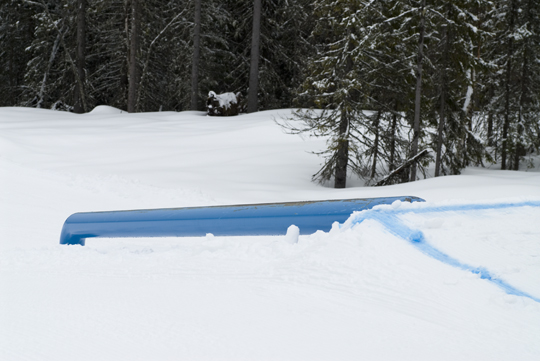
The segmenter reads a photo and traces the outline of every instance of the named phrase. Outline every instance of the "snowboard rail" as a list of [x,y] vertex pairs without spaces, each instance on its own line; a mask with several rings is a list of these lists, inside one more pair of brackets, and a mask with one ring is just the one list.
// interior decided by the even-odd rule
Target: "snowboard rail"
[[334,200],[257,204],[179,208],[115,211],[76,213],[67,218],[63,226],[60,239],[60,244],[84,246],[86,238],[101,237],[113,238],[122,237],[200,237],[210,233],[216,236],[249,236],[284,235],[291,224],[300,228],[300,234],[311,234],[319,230],[326,232],[330,230],[333,223],[346,221],[353,212],[370,209],[378,205],[391,204],[396,201],[409,202],[424,202],[422,198],[411,196],[390,197]]

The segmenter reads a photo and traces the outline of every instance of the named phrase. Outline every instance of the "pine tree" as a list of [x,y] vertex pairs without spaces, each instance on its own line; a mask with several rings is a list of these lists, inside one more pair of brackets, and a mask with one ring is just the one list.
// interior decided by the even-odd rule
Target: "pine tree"
[[249,85],[247,111],[249,113],[254,112],[258,110],[258,99],[259,75],[260,31],[261,22],[262,0],[254,0],[253,13],[252,39],[251,43],[250,62]]
[[[259,109],[266,109],[291,107],[294,95],[294,90],[301,84],[305,60],[312,47],[306,39],[315,23],[308,21],[308,12],[312,5],[306,0],[273,0],[262,2],[259,59],[259,78],[258,101]],[[227,0],[226,5],[231,15],[231,20],[227,25],[227,40],[231,55],[225,83],[226,91],[245,92],[249,87],[250,58],[251,40],[253,20],[253,1],[241,0]]]
[[85,62],[86,54],[86,14],[87,0],[77,0],[76,5],[77,29],[77,44],[76,59],[77,79],[77,83],[75,88],[76,92],[75,96],[74,113],[83,113],[88,110],[86,102],[86,89],[85,85],[86,81],[86,60]]
[[[422,0],[420,8],[420,19],[418,29],[418,39],[417,66],[415,70],[416,77],[415,94],[415,109],[413,127],[413,136],[411,148],[411,156],[414,157],[418,154],[418,150],[421,126],[420,122],[421,110],[422,88],[423,65],[424,51],[424,41],[426,30],[426,0]],[[417,171],[417,167],[416,163],[412,163],[410,178],[412,182],[415,181],[417,176],[416,171]]]
[[[484,33],[479,24],[479,18],[472,13],[480,6],[485,6],[486,2],[481,0],[435,1],[427,3],[423,11],[421,2],[381,2],[367,18],[369,31],[364,47],[370,55],[369,67],[373,76],[368,80],[372,89],[371,104],[365,105],[370,109],[380,109],[391,110],[394,103],[395,114],[403,114],[408,121],[399,128],[405,132],[419,126],[410,141],[414,149],[415,134],[418,136],[418,149],[435,149],[435,174],[459,174],[460,170],[471,162],[480,163],[484,153],[484,147],[473,130],[473,107],[475,99],[476,74],[482,70],[476,44]],[[399,152],[404,162],[418,152],[401,148]],[[416,165],[423,167],[432,161],[431,157],[424,157],[420,163],[412,163],[412,171]],[[396,167],[392,156],[380,160],[389,164],[389,172]],[[422,76],[420,80],[418,55],[421,48],[423,57]],[[393,144],[387,145],[382,142],[383,148],[389,149],[388,153],[393,154],[397,150]],[[420,40],[422,19],[424,24],[424,40]],[[401,137],[401,145],[407,142],[407,137]],[[410,179],[416,179],[412,173]],[[391,134],[389,139],[395,139]]]
[[478,13],[480,8],[486,6],[487,2],[480,0],[461,0],[459,1],[444,1],[436,2],[432,12],[435,14],[434,43],[429,55],[430,61],[434,66],[434,85],[433,90],[435,100],[430,111],[431,119],[431,124],[436,131],[432,132],[432,147],[435,151],[435,176],[450,174],[459,174],[462,168],[472,163],[479,164],[485,154],[484,149],[485,144],[480,141],[473,127],[473,121],[475,100],[479,91],[477,76],[482,70],[480,54],[480,45],[485,37],[485,31],[481,25]]
[[140,45],[141,41],[141,22],[142,12],[140,0],[131,0],[130,5],[130,16],[127,18],[130,24],[130,28],[128,46],[128,94],[127,111],[131,113],[136,111],[138,105],[137,103],[139,83],[140,81],[140,58],[141,50]]
[[[71,1],[66,4],[62,4],[51,0],[42,0],[28,3],[33,9],[34,38],[27,48],[31,58],[27,65],[25,75],[25,84],[22,103],[29,106],[57,108],[71,110],[75,101],[75,85],[84,86],[77,71],[75,46],[76,40],[74,29],[76,29],[76,1]],[[81,96],[82,101],[86,102],[85,98]]]
[[87,33],[88,56],[86,58],[86,65],[88,70],[87,81],[90,84],[88,88],[89,94],[94,100],[94,104],[99,105],[103,104],[126,110],[127,109],[128,75],[127,59],[128,55],[128,21],[130,14],[129,8],[123,0],[90,0],[87,9],[88,14]]
[[[424,68],[430,64],[424,64],[418,56],[419,50],[423,52],[432,36],[431,32],[425,32],[425,41],[421,40],[421,24],[423,18],[429,23],[429,17],[422,12],[421,2],[387,1],[383,2],[367,2],[358,17],[359,50],[357,52],[357,61],[361,64],[362,76],[359,81],[362,85],[362,108],[374,111],[368,122],[364,122],[364,129],[361,136],[362,151],[364,160],[363,168],[369,167],[369,171],[364,171],[363,176],[369,178],[368,184],[377,184],[380,177],[399,168],[400,174],[390,179],[386,179],[385,183],[409,181],[410,165],[416,166],[420,161],[409,162],[419,150],[413,153],[411,135],[416,115],[420,121],[420,115],[424,116],[432,101],[431,97],[425,89],[431,79],[427,77],[419,77],[419,64]],[[420,122],[417,123],[417,147],[424,147],[425,132],[421,131]],[[417,102],[416,89],[422,90],[422,103]],[[409,164],[408,168],[399,167],[405,163]],[[419,47],[421,41],[427,44]]]
[[26,65],[30,60],[29,52],[25,50],[33,41],[33,36],[34,21],[32,17],[33,11],[33,6],[16,0],[5,0],[0,5],[0,106],[11,106],[20,104],[22,101],[22,95],[24,87],[24,76]]
[[539,109],[539,91],[538,80],[540,76],[540,67],[538,62],[539,38],[540,34],[538,20],[540,5],[537,1],[519,0],[498,0],[487,14],[487,23],[494,36],[487,45],[486,60],[490,72],[483,77],[487,88],[484,95],[487,99],[486,104],[488,134],[495,153],[495,158],[501,159],[501,169],[518,169],[520,162],[527,153],[538,148],[539,123],[538,119]]
[[[126,110],[130,102],[132,111],[156,111],[160,109],[182,110],[190,107],[190,72],[186,65],[191,63],[190,28],[192,21],[188,20],[191,9],[185,7],[186,3],[169,0],[151,0],[139,3],[139,44],[132,45],[133,23],[133,2],[93,0],[90,16],[92,42],[90,52],[89,65],[92,69],[90,79],[93,95],[99,104],[107,104]],[[132,83],[131,97],[130,99],[130,78],[138,80]]]
[[519,165],[524,156],[540,149],[540,21],[540,5],[537,1],[531,0],[526,0],[523,4],[521,25],[519,31],[520,37],[520,82],[518,112],[516,130],[516,149],[514,155],[514,170],[519,170]]
[[198,88],[199,82],[199,72],[200,56],[201,40],[200,42],[201,34],[201,4],[202,0],[194,0],[194,19],[193,42],[192,71],[191,84],[191,110],[197,110],[199,101],[199,92]]
[[[369,183],[375,184],[379,178],[392,171],[405,162],[409,155],[410,135],[414,105],[415,64],[414,55],[418,47],[415,36],[414,13],[404,2],[370,2],[363,11],[361,20],[362,26],[359,46],[362,50],[362,64],[364,76],[360,80],[365,91],[365,101],[362,107],[374,111],[370,124],[364,132],[363,143],[371,170]],[[406,169],[399,177],[388,180],[387,183],[408,181],[408,170]]]
[[349,169],[358,174],[362,173],[361,145],[363,130],[367,118],[361,107],[363,90],[361,85],[362,71],[359,50],[359,33],[361,28],[360,15],[365,5],[363,1],[349,0],[334,2],[322,0],[315,4],[315,15],[319,20],[312,37],[318,42],[317,53],[308,63],[308,75],[302,86],[299,96],[301,103],[311,103],[315,109],[297,111],[294,116],[302,122],[300,126],[289,123],[289,129],[295,132],[308,133],[312,135],[328,137],[328,149],[320,153],[324,158],[324,165],[314,176],[314,180],[324,182],[334,178],[334,188],[345,188]]

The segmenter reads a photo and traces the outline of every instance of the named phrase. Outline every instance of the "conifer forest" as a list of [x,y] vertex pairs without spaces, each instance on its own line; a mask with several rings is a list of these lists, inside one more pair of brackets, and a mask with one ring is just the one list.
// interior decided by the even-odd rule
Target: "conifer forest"
[[459,174],[465,166],[497,164],[504,170],[528,169],[531,154],[538,154],[540,146],[540,0],[123,0],[0,0],[0,106],[19,106],[85,113],[102,104],[133,112],[204,110],[208,93],[239,92],[247,103],[246,112],[287,108],[295,109],[292,118],[275,120],[288,132],[327,137],[327,149],[320,153],[323,163],[313,180],[345,188],[347,176],[354,172],[372,186],[412,181],[424,177],[429,166],[435,176]]

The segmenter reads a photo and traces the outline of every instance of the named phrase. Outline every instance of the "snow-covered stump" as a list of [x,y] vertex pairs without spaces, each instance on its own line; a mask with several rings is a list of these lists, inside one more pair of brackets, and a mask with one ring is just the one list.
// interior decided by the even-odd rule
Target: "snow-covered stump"
[[208,95],[207,102],[207,114],[211,116],[234,116],[239,114],[240,110],[241,94],[239,93],[233,94],[235,93],[230,92],[219,94],[219,95],[212,91],[210,91]]

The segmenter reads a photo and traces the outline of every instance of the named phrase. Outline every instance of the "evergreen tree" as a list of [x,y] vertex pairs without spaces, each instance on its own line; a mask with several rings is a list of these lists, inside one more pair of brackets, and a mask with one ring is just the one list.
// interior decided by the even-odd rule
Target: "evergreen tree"
[[362,173],[361,149],[364,126],[368,120],[361,107],[363,91],[361,81],[363,74],[360,59],[359,37],[361,26],[361,12],[365,7],[365,2],[356,0],[348,0],[333,2],[322,0],[315,3],[315,16],[319,19],[312,36],[317,43],[317,53],[308,61],[308,74],[302,86],[299,96],[301,103],[313,105],[311,110],[298,110],[294,116],[302,121],[300,126],[289,124],[289,129],[294,132],[309,133],[315,136],[328,136],[328,149],[320,153],[324,158],[324,165],[314,176],[314,180],[324,182],[334,178],[334,188],[345,188],[349,169],[358,174]]
[[23,90],[25,86],[24,76],[26,65],[30,59],[29,54],[25,49],[30,45],[33,40],[33,36],[34,21],[32,17],[33,10],[33,6],[23,2],[15,0],[5,0],[0,3],[0,106],[13,106],[21,103]]
[[[417,66],[415,70],[416,77],[415,94],[415,107],[413,127],[413,137],[411,147],[411,156],[414,157],[418,154],[418,150],[421,126],[420,122],[421,110],[422,88],[423,65],[424,51],[424,41],[426,30],[426,0],[422,0],[420,7],[420,16],[418,28],[418,39]],[[416,163],[412,163],[410,178],[412,182],[415,181],[417,177],[416,170],[417,172],[417,167]]]
[[138,44],[132,44],[133,24],[133,2],[94,0],[91,15],[92,33],[91,55],[89,61],[92,68],[91,76],[92,90],[98,104],[107,104],[126,110],[129,102],[130,66],[132,72],[131,77],[137,80],[132,85],[131,111],[156,111],[160,109],[179,110],[188,108],[190,103],[190,73],[186,64],[191,64],[191,50],[188,42],[192,22],[188,19],[191,9],[185,7],[186,3],[169,0],[151,0],[139,3],[139,35]]
[[75,46],[76,42],[76,1],[71,1],[66,4],[51,0],[42,0],[26,3],[32,6],[34,30],[34,38],[27,48],[31,58],[27,65],[25,75],[25,84],[22,101],[23,105],[71,110],[75,101],[75,84],[82,85],[77,71]]
[[537,1],[519,0],[500,0],[495,2],[495,6],[488,12],[488,24],[494,35],[487,47],[486,62],[491,71],[484,76],[487,102],[486,106],[488,134],[495,153],[495,158],[501,160],[501,169],[518,169],[520,161],[528,152],[538,148],[539,110],[539,100],[540,94],[538,80],[540,78],[539,53],[540,26],[538,21],[540,6]]
[[74,112],[79,113],[83,113],[88,110],[86,102],[86,89],[85,85],[86,81],[86,60],[85,62],[86,54],[86,12],[87,0],[77,0],[76,6],[77,28],[77,44],[76,59],[77,79],[74,109]]
[[[235,56],[230,47],[227,30],[227,26],[233,21],[231,13],[223,2],[213,1],[201,1],[199,45],[197,46],[197,26],[196,22],[187,27],[185,32],[180,36],[176,36],[174,41],[182,43],[182,50],[177,53],[175,63],[177,67],[174,74],[175,86],[183,89],[184,75],[182,69],[184,65],[184,54],[188,54],[191,59],[185,61],[191,65],[191,109],[203,110],[209,90],[219,93],[231,91],[228,85],[231,81],[230,76],[231,66],[234,62]],[[188,3],[188,18],[196,19],[197,1]],[[179,95],[180,100],[179,107],[186,109],[184,105],[186,101],[182,91]],[[197,47],[199,51],[198,64],[195,63]],[[194,83],[195,68],[197,68],[197,84]]]
[[95,105],[103,104],[126,110],[127,106],[128,80],[128,29],[130,11],[125,1],[121,0],[90,0],[87,9],[88,14],[87,31],[88,55],[85,60],[88,71],[87,80],[89,84],[89,94],[94,100]]
[[141,39],[141,24],[142,12],[140,0],[131,0],[130,4],[129,15],[127,19],[130,24],[130,28],[128,44],[128,94],[127,111],[131,113],[136,111],[138,104],[138,99],[140,76],[140,55],[142,51],[140,47]]
[[259,77],[260,30],[262,1],[260,0],[254,0],[253,13],[253,18],[252,35],[250,57],[250,65],[249,84],[248,97],[247,112],[250,113],[258,110],[258,99]]
[[[258,100],[259,108],[266,109],[290,107],[294,96],[294,90],[301,84],[305,61],[312,47],[306,39],[310,32],[314,22],[308,21],[309,10],[312,6],[308,0],[272,0],[262,2],[259,59],[259,83]],[[245,0],[227,0],[226,5],[231,15],[231,20],[227,25],[227,35],[228,47],[232,55],[231,61],[228,65],[228,72],[226,84],[227,91],[244,92],[249,88],[250,54],[253,19],[253,2]]]
[[198,102],[199,94],[198,88],[199,82],[199,73],[200,55],[200,51],[201,43],[200,45],[201,29],[201,4],[202,0],[194,0],[194,19],[193,42],[192,71],[191,84],[191,110],[197,110],[199,101]]
[[[405,2],[380,1],[370,2],[362,12],[361,40],[359,44],[362,56],[361,60],[365,75],[360,79],[365,90],[365,101],[362,107],[374,111],[371,121],[364,133],[365,156],[371,167],[369,183],[377,183],[377,179],[392,171],[405,162],[409,155],[411,126],[414,115],[415,53],[419,47],[415,31],[414,9],[410,9]],[[388,181],[408,181],[408,172],[406,168],[399,177]]]
[[429,53],[430,61],[433,65],[434,95],[434,101],[429,112],[432,126],[434,130],[431,134],[433,140],[431,145],[435,152],[435,176],[447,174],[459,174],[462,168],[472,163],[479,164],[484,156],[484,145],[477,137],[473,128],[474,104],[478,91],[477,76],[482,70],[479,45],[485,37],[485,31],[482,27],[478,13],[481,8],[487,5],[487,1],[477,0],[461,0],[459,1],[444,1],[436,2],[433,8],[433,12],[435,20],[434,36],[435,40]]
[[193,54],[194,8],[194,1],[181,2],[172,0],[155,0],[144,2],[141,48],[142,69],[141,86],[137,108],[137,111],[180,110],[190,109],[192,95],[191,86]]
[[[485,6],[487,2],[480,0],[436,1],[427,3],[423,11],[421,2],[405,2],[399,1],[379,2],[367,18],[369,31],[364,47],[370,55],[368,65],[373,76],[368,80],[372,89],[371,104],[365,105],[370,109],[391,109],[394,103],[395,114],[404,114],[408,122],[399,128],[407,133],[407,128],[412,129],[418,119],[418,148],[423,149],[431,148],[435,150],[435,175],[446,174],[459,174],[460,170],[471,162],[480,163],[483,155],[484,144],[479,141],[473,129],[473,108],[476,83],[476,74],[482,70],[476,45],[485,33],[480,27],[478,16],[472,14],[481,6]],[[399,151],[402,162],[414,156],[415,152],[402,147]],[[418,55],[421,48],[423,59],[422,80],[418,76]],[[393,157],[386,157],[383,161],[388,164],[389,172],[396,167]],[[397,150],[392,142],[389,146],[384,144],[385,139],[381,137],[383,148],[393,150],[387,153],[392,154]],[[433,160],[425,156],[417,165],[423,167]],[[424,40],[420,40],[422,20],[424,24]],[[400,139],[402,146],[408,141],[406,137]],[[409,142],[414,146],[414,135]],[[404,173],[401,181],[405,181]]]

